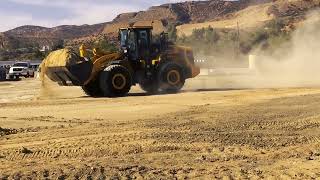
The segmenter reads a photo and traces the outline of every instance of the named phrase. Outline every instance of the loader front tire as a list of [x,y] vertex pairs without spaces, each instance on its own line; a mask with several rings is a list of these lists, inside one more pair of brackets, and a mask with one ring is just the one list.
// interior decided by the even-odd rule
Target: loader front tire
[[100,84],[100,88],[104,97],[119,97],[126,96],[130,90],[132,85],[132,78],[130,72],[124,66],[120,65],[109,65],[100,75],[100,79],[99,77]]
[[170,93],[175,93],[181,90],[185,83],[185,79],[182,67],[178,64],[174,62],[166,62],[160,66],[158,73],[158,81],[161,92],[162,91]]

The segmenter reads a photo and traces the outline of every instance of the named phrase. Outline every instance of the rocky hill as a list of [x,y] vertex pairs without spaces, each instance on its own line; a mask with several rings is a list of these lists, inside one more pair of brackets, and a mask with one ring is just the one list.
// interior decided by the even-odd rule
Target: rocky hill
[[91,25],[73,26],[69,25],[61,26],[50,28],[35,26],[22,26],[8,31],[0,34],[0,48],[9,49],[25,48],[32,47],[52,46],[62,40],[68,40],[97,34],[101,33],[106,23]]
[[223,18],[230,14],[234,13],[247,7],[251,5],[258,4],[266,3],[272,0],[248,0],[232,1],[212,0],[209,1],[191,1],[187,2],[170,4],[166,4],[159,6],[155,6],[150,8],[146,11],[137,12],[133,13],[127,13],[118,15],[111,23],[105,26],[103,33],[109,34],[113,34],[117,31],[119,27],[125,26],[131,22],[135,22],[139,21],[146,22],[154,21],[155,29],[158,32],[162,31],[171,23],[177,25],[193,23],[198,23],[202,22],[215,20]]
[[239,17],[244,22],[250,22],[250,26],[256,26],[255,21],[259,22],[263,22],[273,18],[293,17],[300,18],[309,10],[320,6],[319,0],[250,0],[229,1],[217,0],[210,0],[206,1],[191,1],[179,3],[167,4],[151,7],[145,11],[120,14],[114,20],[110,22],[92,25],[73,26],[69,25],[61,26],[50,28],[35,26],[22,26],[6,32],[0,33],[0,51],[14,49],[34,47],[41,47],[47,45],[52,46],[62,41],[68,45],[77,45],[84,42],[91,42],[100,37],[107,38],[116,37],[119,28],[127,25],[132,22],[149,23],[153,22],[155,32],[161,32],[167,29],[170,24],[178,25],[178,31],[184,32],[185,31],[190,33],[195,28],[203,27],[211,25],[218,27],[232,27],[230,23],[234,25]]
[[69,44],[74,44],[82,41],[89,41],[102,34],[105,34],[109,36],[115,36],[119,27],[127,26],[131,22],[145,22],[149,23],[153,20],[155,28],[155,32],[163,32],[170,23],[179,24],[196,23],[218,19],[223,17],[229,14],[243,9],[252,4],[269,2],[271,0],[241,0],[238,2],[227,2],[219,0],[210,0],[208,1],[199,1],[169,4],[166,4],[152,7],[145,11],[121,14],[116,17],[112,22],[93,25],[71,26],[60,26],[52,28],[48,28],[36,26],[24,26],[5,32],[0,35],[0,49],[6,49],[25,48],[31,46],[42,46],[47,45],[51,46],[62,40],[66,41]]

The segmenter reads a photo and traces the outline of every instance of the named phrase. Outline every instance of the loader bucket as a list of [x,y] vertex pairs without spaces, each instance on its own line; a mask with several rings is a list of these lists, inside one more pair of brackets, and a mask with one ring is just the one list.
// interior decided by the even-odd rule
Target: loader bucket
[[62,86],[80,86],[84,85],[86,81],[90,78],[92,71],[93,65],[91,61],[86,61],[71,50],[69,49],[65,49],[56,51],[50,53],[48,57],[44,60],[41,71],[47,75],[51,80],[57,83]]

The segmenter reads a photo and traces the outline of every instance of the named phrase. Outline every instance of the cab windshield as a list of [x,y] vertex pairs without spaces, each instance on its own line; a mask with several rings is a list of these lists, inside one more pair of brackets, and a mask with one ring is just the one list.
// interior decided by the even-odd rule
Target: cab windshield
[[128,35],[128,30],[121,30],[120,33],[120,43],[121,47],[125,47],[127,43]]

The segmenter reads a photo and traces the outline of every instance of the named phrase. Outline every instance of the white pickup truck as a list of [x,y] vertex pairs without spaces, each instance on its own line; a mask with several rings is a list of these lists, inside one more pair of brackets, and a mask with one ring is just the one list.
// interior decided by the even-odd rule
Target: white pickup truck
[[6,79],[6,69],[5,68],[0,66],[0,81],[5,81]]
[[21,77],[22,76],[26,78],[30,77],[34,77],[34,70],[29,62],[16,62],[10,69],[8,75],[10,80],[11,79],[17,79]]

